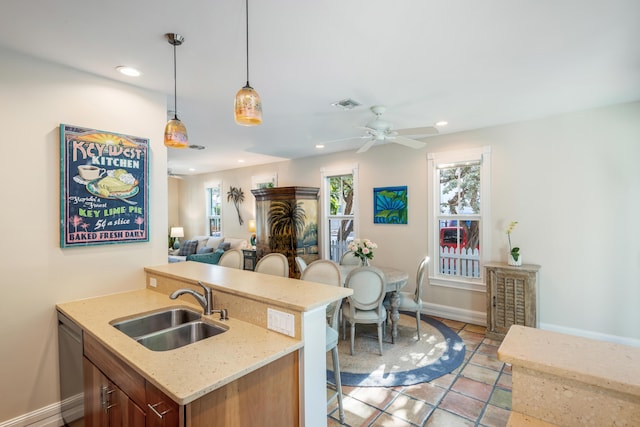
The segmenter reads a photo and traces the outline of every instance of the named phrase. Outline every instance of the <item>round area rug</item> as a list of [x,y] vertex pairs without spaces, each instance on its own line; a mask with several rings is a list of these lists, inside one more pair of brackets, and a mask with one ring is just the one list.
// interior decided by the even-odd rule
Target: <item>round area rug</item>
[[[441,322],[425,315],[421,314],[421,340],[417,340],[416,320],[414,314],[401,312],[396,343],[391,344],[391,328],[387,324],[387,333],[383,340],[383,355],[379,355],[379,350],[376,325],[356,325],[354,348],[354,356],[350,352],[350,327],[347,323],[346,339],[342,341],[342,330],[340,331],[339,350],[339,357],[342,385],[355,386],[385,387],[415,384],[430,381],[456,369],[464,361],[465,349],[463,340],[454,332]],[[334,384],[334,377],[331,352],[327,352],[327,380]]]

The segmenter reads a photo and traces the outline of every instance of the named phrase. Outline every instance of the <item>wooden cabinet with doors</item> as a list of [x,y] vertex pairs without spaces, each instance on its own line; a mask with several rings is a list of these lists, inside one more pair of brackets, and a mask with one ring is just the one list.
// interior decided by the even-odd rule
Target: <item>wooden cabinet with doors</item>
[[538,328],[537,299],[537,289],[539,265],[525,264],[516,267],[503,263],[489,263],[485,265],[486,279],[486,286],[487,318],[486,337],[493,339],[502,340],[512,325],[520,325]]
[[295,256],[301,256],[308,264],[320,258],[318,243],[318,198],[319,188],[294,186],[257,189],[251,190],[256,200],[256,231],[257,235],[256,252],[258,260],[268,253],[276,252],[284,254],[288,258],[290,272],[289,277],[300,278],[300,272],[296,269]]
[[83,366],[84,386],[85,426],[90,427],[110,426],[135,427],[143,426],[150,427],[179,426],[179,406],[136,372],[129,366],[104,347],[96,340],[89,335],[85,335]]

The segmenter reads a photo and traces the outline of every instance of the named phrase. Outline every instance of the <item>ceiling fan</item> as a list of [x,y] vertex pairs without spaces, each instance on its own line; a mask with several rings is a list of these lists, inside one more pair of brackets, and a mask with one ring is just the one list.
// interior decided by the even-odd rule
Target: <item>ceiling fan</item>
[[413,148],[418,149],[425,147],[426,143],[412,139],[439,134],[438,130],[432,126],[428,127],[410,128],[394,130],[392,124],[381,117],[386,110],[386,107],[379,105],[370,107],[370,109],[374,114],[375,118],[366,124],[362,129],[364,129],[364,134],[358,137],[345,138],[340,140],[358,139],[369,139],[361,148],[357,150],[357,153],[362,153],[367,151],[377,142],[389,141]]

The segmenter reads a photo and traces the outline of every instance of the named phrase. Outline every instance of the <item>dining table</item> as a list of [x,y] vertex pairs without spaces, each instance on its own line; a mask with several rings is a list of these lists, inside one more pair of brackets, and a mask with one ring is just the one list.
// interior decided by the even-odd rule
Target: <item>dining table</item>
[[[385,290],[389,297],[391,309],[391,335],[392,343],[395,343],[398,333],[397,327],[400,316],[399,311],[399,305],[400,299],[399,292],[408,282],[408,273],[404,271],[391,267],[381,266],[374,266],[382,271],[385,281]],[[342,280],[344,287],[348,273],[357,268],[361,265],[348,265],[338,264]]]

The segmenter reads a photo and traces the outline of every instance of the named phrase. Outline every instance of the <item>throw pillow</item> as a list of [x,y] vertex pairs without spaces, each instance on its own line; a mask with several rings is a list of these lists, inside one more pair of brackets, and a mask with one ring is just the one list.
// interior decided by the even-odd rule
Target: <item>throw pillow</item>
[[197,240],[186,240],[188,241],[181,242],[180,249],[178,255],[181,256],[186,256],[197,253],[196,252],[196,250],[198,242]]
[[196,253],[199,254],[203,254],[210,253],[214,251],[213,248],[208,247],[204,246],[206,247],[200,247],[202,248],[198,249]]
[[220,257],[225,252],[221,250],[217,250],[214,252],[202,254],[194,254],[187,256],[186,261],[193,261],[212,264],[218,264]]
[[231,244],[228,242],[221,242],[218,247],[218,249],[223,249],[221,250],[226,251],[230,249],[231,248]]

